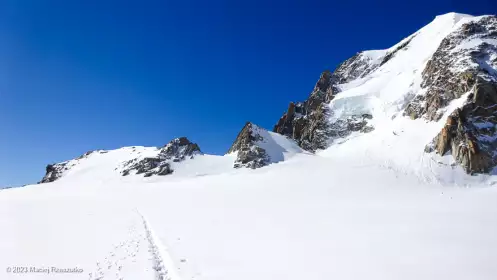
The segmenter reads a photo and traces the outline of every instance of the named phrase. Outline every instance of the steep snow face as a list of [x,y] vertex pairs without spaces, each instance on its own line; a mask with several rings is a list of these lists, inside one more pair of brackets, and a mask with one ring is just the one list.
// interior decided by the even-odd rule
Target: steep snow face
[[[361,152],[367,149],[380,157],[387,161],[409,165],[423,157],[424,146],[431,142],[444,126],[446,118],[459,108],[464,108],[461,121],[450,123],[456,127],[458,122],[472,134],[457,133],[455,129],[448,129],[440,138],[439,151],[442,156],[452,147],[453,160],[440,160],[438,156],[432,155],[426,157],[452,169],[460,169],[452,164],[458,162],[467,173],[480,172],[489,172],[491,167],[497,162],[493,155],[497,144],[494,139],[496,123],[491,121],[497,117],[489,110],[474,111],[476,107],[492,108],[497,100],[496,92],[497,68],[497,18],[493,16],[474,17],[466,15],[452,13],[437,17],[434,21],[389,49],[382,51],[373,51],[370,59],[365,59],[362,66],[342,64],[337,70],[340,74],[347,73],[354,73],[355,69],[369,69],[351,78],[341,79],[333,86],[338,92],[330,102],[326,104],[329,117],[330,128],[337,126],[341,127],[359,116],[372,116],[367,121],[367,125],[374,128],[374,132],[367,134],[350,133],[334,134],[331,128],[328,134],[328,145],[342,143],[358,136],[363,139],[353,141],[355,147],[344,148],[348,153]],[[391,137],[399,138],[395,142],[399,146],[391,148],[401,151],[402,157],[396,158],[384,147]],[[469,124],[470,120],[480,120],[492,126],[483,130]],[[421,116],[433,122],[411,121]],[[459,145],[469,148],[461,150]]]
[[[422,83],[424,79],[422,74],[426,66],[446,37],[465,24],[479,19],[468,15],[451,13],[437,17],[429,24],[390,48],[383,50],[363,51],[339,65],[334,72],[324,71],[306,101],[302,102],[290,103],[288,109],[274,126],[273,131],[291,138],[295,140],[299,146],[308,151],[324,150],[332,144],[341,142],[359,134],[367,134],[381,126],[389,128],[392,124],[392,119],[404,114],[411,101],[425,94],[427,90]],[[438,131],[428,128],[420,133],[429,134],[431,139]]]
[[417,96],[408,104],[405,113],[412,118],[424,117],[429,120],[439,120],[445,111],[445,107],[453,100],[459,98],[470,90],[479,81],[497,83],[497,64],[495,60],[497,56],[497,16],[485,16],[463,21],[456,29],[443,39],[438,48],[428,62],[422,73],[422,80],[421,87],[427,91]]
[[372,114],[375,122],[390,119],[402,111],[409,99],[414,95],[422,93],[420,85],[422,72],[427,62],[438,48],[443,39],[447,36],[459,25],[461,20],[471,18],[470,16],[455,14],[448,14],[438,17],[432,22],[390,49],[384,51],[384,53],[392,53],[391,58],[370,74],[348,82],[339,84],[340,93],[330,103],[334,119],[344,118],[350,115]]

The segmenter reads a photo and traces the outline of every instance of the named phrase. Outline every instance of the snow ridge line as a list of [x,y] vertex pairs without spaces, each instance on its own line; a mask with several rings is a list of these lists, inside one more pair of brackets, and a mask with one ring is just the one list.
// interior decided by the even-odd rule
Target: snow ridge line
[[156,280],[182,280],[179,276],[174,270],[175,265],[172,259],[163,245],[160,240],[155,233],[146,218],[136,209],[137,214],[141,217],[150,249],[153,258],[154,264],[154,270],[156,270]]

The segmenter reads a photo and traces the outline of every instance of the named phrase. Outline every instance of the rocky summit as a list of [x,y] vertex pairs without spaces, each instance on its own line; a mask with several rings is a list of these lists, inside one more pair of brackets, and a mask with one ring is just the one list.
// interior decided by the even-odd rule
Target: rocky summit
[[262,136],[258,133],[260,129],[259,127],[249,122],[247,122],[240,132],[232,145],[228,151],[228,154],[236,153],[236,159],[233,166],[236,168],[245,167],[255,169],[267,165],[270,161],[269,156],[264,148],[261,147],[257,144],[264,140]]

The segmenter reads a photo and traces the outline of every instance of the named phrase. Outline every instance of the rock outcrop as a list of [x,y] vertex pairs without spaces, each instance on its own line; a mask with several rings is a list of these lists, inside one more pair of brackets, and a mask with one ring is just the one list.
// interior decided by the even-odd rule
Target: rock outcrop
[[234,163],[234,168],[244,167],[253,169],[262,167],[268,165],[270,161],[270,159],[265,149],[264,149],[257,144],[265,139],[257,132],[260,128],[253,124],[249,122],[247,122],[240,132],[232,145],[228,151],[228,154],[237,153],[236,159]]
[[160,175],[158,176],[168,175],[174,172],[172,164],[176,162],[182,161],[188,158],[192,158],[196,155],[201,154],[200,147],[196,144],[191,142],[185,137],[182,137],[174,139],[164,146],[155,157],[135,158],[124,163],[120,173],[124,176],[129,175],[132,171],[136,174],[142,174],[146,177],[154,175]]
[[253,169],[258,168],[285,160],[297,154],[307,153],[302,149],[290,138],[277,133],[271,132],[252,123],[247,122],[228,151],[228,154],[236,154],[236,158],[233,167],[238,168],[244,167]]
[[46,167],[46,174],[39,183],[46,183],[53,182],[61,178],[64,174],[66,172],[79,163],[79,161],[87,158],[91,155],[95,153],[103,154],[108,152],[104,150],[98,150],[96,151],[89,151],[75,159],[59,163],[53,164],[48,164]]
[[467,173],[486,173],[496,166],[497,160],[495,153],[497,146],[497,137],[496,133],[497,121],[497,16],[485,16],[476,21],[471,21],[463,25],[444,39],[422,73],[423,81],[421,86],[426,89],[426,94],[415,97],[408,105],[404,114],[414,119],[421,117],[431,121],[438,121],[445,112],[445,107],[453,100],[468,94],[467,99],[462,107],[457,109],[450,114],[444,127],[431,143],[427,145],[426,152],[434,151],[443,156],[450,151],[455,161],[459,163]]
[[423,80],[420,87],[426,89],[426,93],[415,97],[405,109],[404,114],[414,119],[423,117],[431,121],[438,121],[444,113],[444,108],[453,100],[459,98],[470,90],[478,79],[496,81],[497,73],[497,47],[494,42],[497,38],[497,16],[486,16],[477,21],[464,24],[456,31],[444,38],[439,47],[427,64],[422,74]]
[[454,158],[463,168],[468,173],[489,173],[497,164],[497,83],[480,80],[473,86],[473,91],[469,96],[466,104],[454,111],[448,118],[444,127],[431,143],[426,148],[426,152],[436,151],[439,155],[444,155],[450,152]]
[[273,129],[274,132],[287,136],[295,140],[299,146],[308,151],[313,151],[326,148],[326,143],[328,136],[329,122],[328,124],[329,110],[323,103],[327,103],[334,98],[334,94],[338,91],[334,86],[334,79],[330,71],[324,71],[321,75],[308,99],[304,102],[290,103],[286,113],[281,117]]
[[62,177],[63,174],[66,169],[67,171],[66,164],[67,163],[62,163],[58,164],[48,164],[46,167],[46,173],[45,175],[39,183],[46,183],[53,182]]
[[368,114],[349,117],[330,122],[330,117],[334,114],[327,105],[335,96],[340,90],[338,85],[364,76],[375,70],[381,61],[381,56],[379,59],[373,60],[363,53],[359,53],[343,63],[332,73],[328,71],[323,72],[320,77],[309,97],[306,101],[295,103],[291,102],[287,110],[274,127],[272,131],[287,136],[295,140],[299,146],[308,151],[313,152],[319,149],[323,149],[327,148],[331,139],[339,137],[345,137],[355,131],[366,132],[372,131],[373,127],[367,125],[367,121],[373,117]]

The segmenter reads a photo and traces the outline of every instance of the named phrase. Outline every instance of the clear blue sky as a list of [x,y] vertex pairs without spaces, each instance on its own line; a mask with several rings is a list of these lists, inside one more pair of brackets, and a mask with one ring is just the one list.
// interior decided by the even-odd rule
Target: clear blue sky
[[437,0],[399,1],[281,1],[277,0],[225,1],[212,0],[150,1],[69,1],[7,0],[0,3],[0,186],[18,185],[37,182],[43,175],[46,164],[74,158],[89,150],[110,149],[133,145],[162,146],[174,137],[185,136],[198,143],[204,152],[223,155],[247,120],[270,129],[285,110],[289,101],[305,99],[324,69],[333,69],[341,62],[361,50],[387,48],[431,21],[437,15],[453,11],[478,15],[497,13],[496,0],[460,1]]

